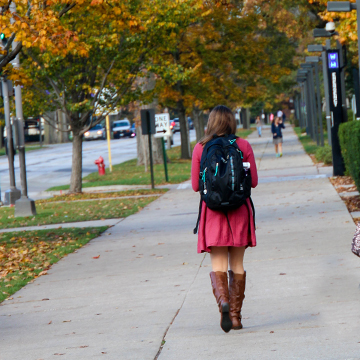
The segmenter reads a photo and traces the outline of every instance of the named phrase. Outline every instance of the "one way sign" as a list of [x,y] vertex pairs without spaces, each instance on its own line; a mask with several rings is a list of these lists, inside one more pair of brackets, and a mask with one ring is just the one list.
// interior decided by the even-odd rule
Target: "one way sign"
[[156,114],[155,117],[155,137],[164,137],[171,136],[170,125],[170,117],[168,113],[164,113],[162,114]]

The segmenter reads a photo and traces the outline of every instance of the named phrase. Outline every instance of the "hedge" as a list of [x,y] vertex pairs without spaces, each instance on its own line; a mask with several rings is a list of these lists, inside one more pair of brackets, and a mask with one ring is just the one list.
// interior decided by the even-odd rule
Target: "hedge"
[[360,192],[360,121],[349,121],[349,122],[341,124],[339,130],[339,136],[342,155],[344,160],[347,173],[353,178],[358,189]]

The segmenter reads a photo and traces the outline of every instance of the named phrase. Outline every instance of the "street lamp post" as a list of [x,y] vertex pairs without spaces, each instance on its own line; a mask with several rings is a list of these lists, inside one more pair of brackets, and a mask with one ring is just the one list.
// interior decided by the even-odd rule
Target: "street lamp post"
[[[351,11],[360,9],[360,0],[356,0],[356,2],[352,3],[349,1],[329,1],[327,5],[327,10],[330,12],[351,12]],[[360,69],[360,35],[359,37],[360,31],[360,16],[357,16],[357,25],[358,39],[359,69]],[[360,94],[359,91],[356,95],[357,101],[356,114],[357,120],[360,120]],[[360,71],[358,72],[359,80],[359,84],[360,82]]]
[[298,76],[303,77],[304,79],[304,101],[305,105],[304,109],[306,122],[306,131],[311,137],[313,136],[312,129],[312,125],[311,116],[312,118],[311,111],[311,103],[310,99],[311,99],[309,88],[310,79],[309,78],[309,74],[307,69],[302,69],[298,71]]
[[322,58],[323,74],[324,90],[325,98],[326,110],[325,108],[326,114],[327,131],[328,135],[328,143],[331,147],[332,146],[331,135],[331,117],[330,110],[329,91],[329,87],[327,69],[327,65],[326,50],[328,50],[331,48],[330,44],[330,40],[326,40],[326,45],[325,47],[321,45],[309,45],[308,48],[308,52],[322,52]]
[[313,140],[317,140],[316,141],[319,146],[319,141],[317,123],[316,118],[317,118],[316,114],[315,95],[314,83],[313,68],[313,64],[306,63],[300,65],[301,68],[307,70],[308,72],[308,82],[307,80],[309,92],[309,108],[311,116],[310,125],[310,130]]
[[16,188],[15,174],[14,167],[14,151],[12,131],[12,126],[10,118],[10,111],[8,81],[3,77],[1,78],[2,86],[2,93],[4,105],[4,111],[7,139],[8,160],[9,166],[10,189],[5,192],[5,204],[14,205],[16,200],[20,198],[21,194],[20,190]]
[[[344,65],[343,47],[339,40],[336,40],[337,48],[339,51],[340,73],[341,91],[342,99],[341,97],[342,103],[342,117],[344,122],[348,121],[347,120],[347,107],[346,103],[345,80],[345,74],[344,70],[345,64]],[[331,38],[332,36],[339,35],[335,30],[335,24],[331,22],[326,24],[326,29],[317,28],[313,30],[313,36],[323,38]],[[331,41],[328,39],[326,42],[326,50],[331,50]]]
[[320,140],[321,146],[324,146],[324,138],[322,120],[322,115],[320,89],[319,68],[318,69],[319,62],[321,58],[320,58],[316,56],[309,56],[305,58],[306,63],[313,63],[315,68],[316,86],[318,114],[318,124],[320,132]]

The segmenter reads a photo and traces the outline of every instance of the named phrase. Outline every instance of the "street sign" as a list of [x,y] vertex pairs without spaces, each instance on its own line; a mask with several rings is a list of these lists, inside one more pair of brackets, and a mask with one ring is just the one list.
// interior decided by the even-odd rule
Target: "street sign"
[[156,134],[155,133],[155,109],[143,109],[145,110],[141,110],[141,119],[142,135]]
[[171,136],[170,125],[170,118],[169,113],[164,113],[160,114],[156,114],[155,117],[155,134],[154,136],[158,138]]

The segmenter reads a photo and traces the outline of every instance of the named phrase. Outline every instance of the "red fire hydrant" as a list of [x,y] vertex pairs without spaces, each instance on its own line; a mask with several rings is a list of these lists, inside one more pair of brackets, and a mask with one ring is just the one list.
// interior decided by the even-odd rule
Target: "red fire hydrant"
[[99,158],[100,159],[95,160],[95,164],[98,165],[98,172],[100,176],[106,175],[105,174],[105,167],[104,160],[101,155]]

